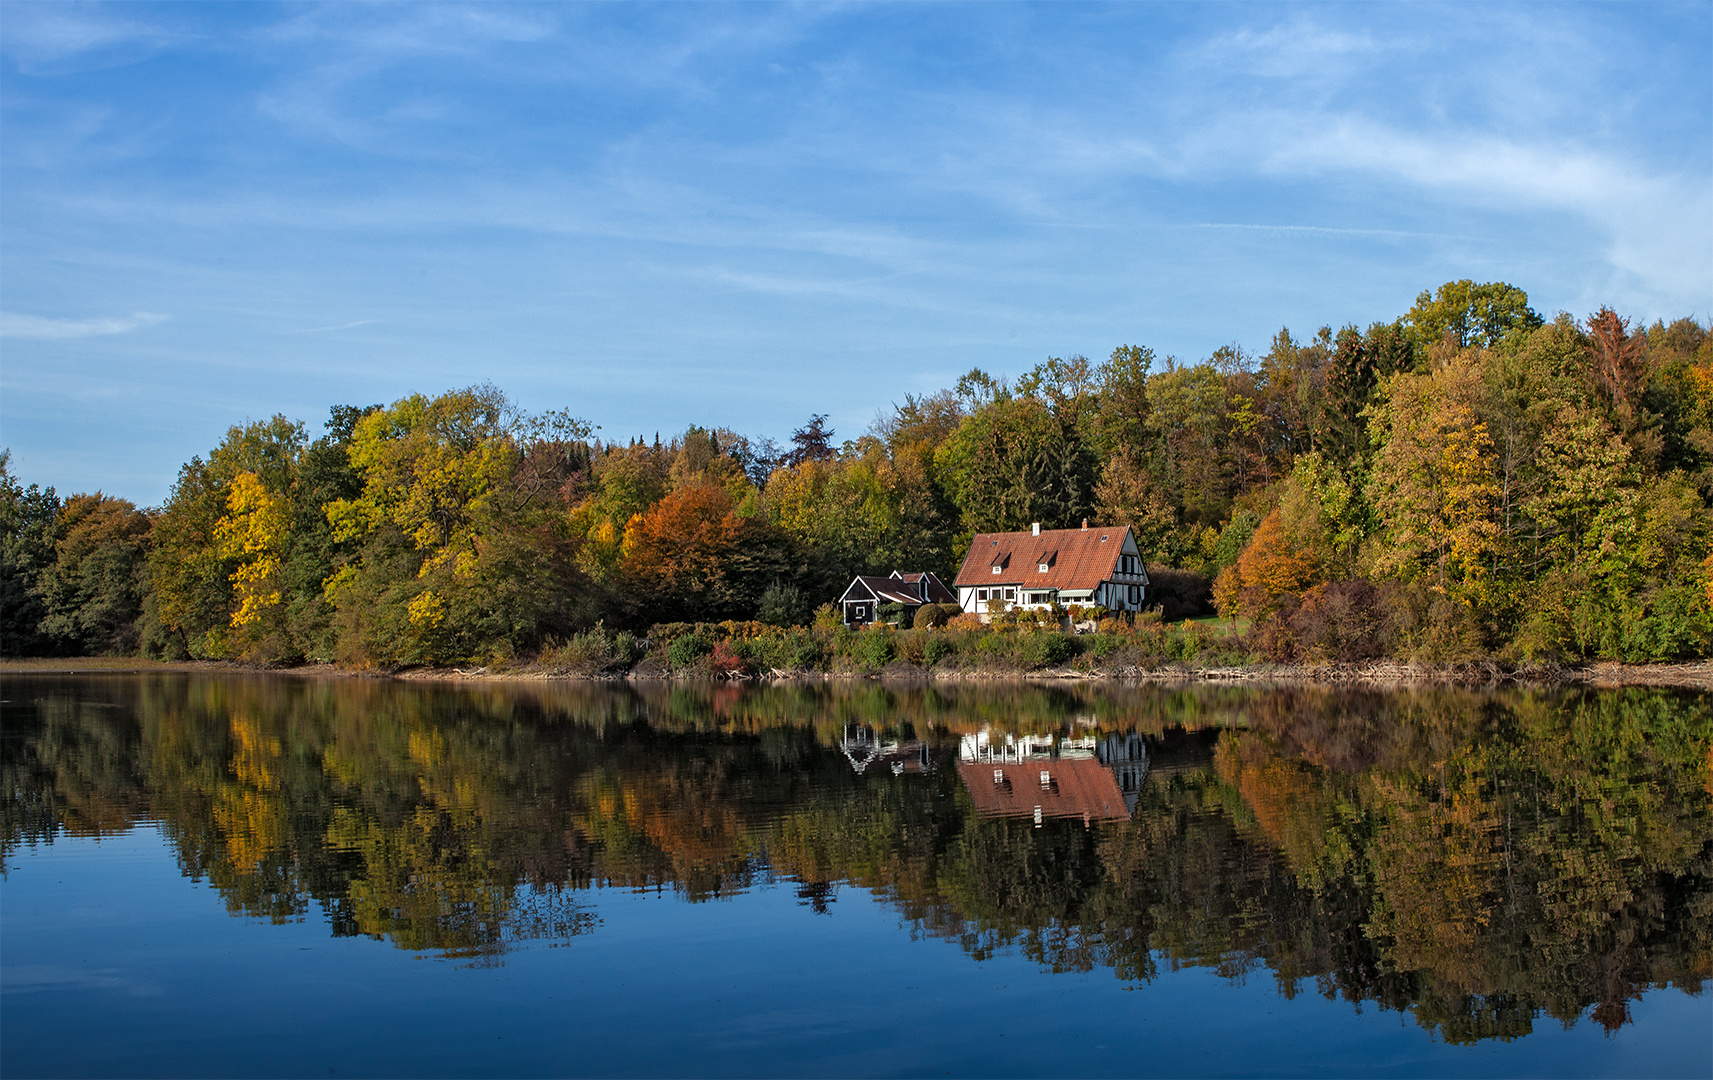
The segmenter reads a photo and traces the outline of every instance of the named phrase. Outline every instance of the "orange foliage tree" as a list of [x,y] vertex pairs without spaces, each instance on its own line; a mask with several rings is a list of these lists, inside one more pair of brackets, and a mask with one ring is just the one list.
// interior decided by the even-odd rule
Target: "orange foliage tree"
[[1319,556],[1310,548],[1294,541],[1287,534],[1280,511],[1275,508],[1260,524],[1236,563],[1221,573],[1215,585],[1215,599],[1223,614],[1259,617],[1277,610],[1281,597],[1299,593],[1312,584],[1320,568]]
[[648,510],[633,516],[624,530],[622,572],[626,599],[643,618],[659,621],[690,621],[735,618],[752,611],[761,591],[774,579],[789,579],[802,571],[792,560],[790,543],[762,520],[739,515],[729,490],[719,484],[691,484],[667,495]]

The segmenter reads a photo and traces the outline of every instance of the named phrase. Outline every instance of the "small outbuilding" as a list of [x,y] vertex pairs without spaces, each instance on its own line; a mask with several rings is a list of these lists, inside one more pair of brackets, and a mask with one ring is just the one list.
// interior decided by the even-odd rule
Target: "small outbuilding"
[[912,613],[924,604],[957,603],[957,596],[931,572],[894,572],[888,577],[861,575],[856,577],[839,600],[845,624],[853,627],[869,624],[877,619],[879,606],[889,603],[901,604]]

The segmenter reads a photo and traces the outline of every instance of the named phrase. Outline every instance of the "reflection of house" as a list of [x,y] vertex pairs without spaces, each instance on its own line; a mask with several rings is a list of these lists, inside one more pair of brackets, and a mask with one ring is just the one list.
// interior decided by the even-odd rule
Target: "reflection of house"
[[1037,823],[1046,818],[1081,818],[1085,821],[1123,821],[1129,818],[1125,797],[1112,773],[1095,758],[1078,757],[1016,762],[959,761],[959,774],[980,815],[1033,817]]
[[1115,611],[1140,611],[1149,579],[1129,526],[1090,528],[1085,521],[1081,529],[1043,530],[1037,522],[1030,532],[982,534],[975,536],[955,581],[962,610],[986,615],[991,608],[1043,608],[1055,605],[1099,606]]
[[985,729],[961,736],[959,772],[980,814],[1032,816],[1038,821],[1048,817],[1082,817],[1086,820],[1127,820],[1138,802],[1141,786],[1148,773],[1148,753],[1144,737],[1134,733],[1109,735],[1099,740],[1090,736],[1062,738],[1054,734],[1013,735]]
[[1109,735],[1094,747],[1097,759],[1110,771],[1123,795],[1127,815],[1133,813],[1138,803],[1142,785],[1149,772],[1149,759],[1144,738],[1137,733]]
[[1052,758],[1060,740],[1057,735],[1045,734],[1019,736],[1006,733],[995,733],[985,728],[977,732],[963,735],[960,741],[960,759],[967,762],[1002,762]]
[[930,772],[933,766],[932,754],[928,745],[920,740],[884,740],[877,737],[873,729],[865,725],[847,725],[839,746],[857,774],[862,775],[870,768],[889,771],[894,775]]
[[957,597],[931,572],[905,572],[895,571],[888,577],[861,575],[855,578],[839,600],[846,625],[859,626],[875,621],[879,606],[888,603],[899,603],[913,613],[916,608],[929,603],[957,603]]

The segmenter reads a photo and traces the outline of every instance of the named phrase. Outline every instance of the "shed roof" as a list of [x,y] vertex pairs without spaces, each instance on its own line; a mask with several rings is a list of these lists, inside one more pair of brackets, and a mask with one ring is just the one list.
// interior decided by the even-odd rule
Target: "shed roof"
[[[858,575],[842,596],[841,601],[849,601],[859,585],[879,602],[892,602],[915,606],[925,603],[956,603],[956,596],[941,583],[936,576],[929,572],[902,573],[895,571],[892,576]],[[857,599],[862,599],[859,589]]]
[[957,603],[957,596],[932,572],[918,572],[906,573],[894,571],[892,576],[917,587],[924,603]]

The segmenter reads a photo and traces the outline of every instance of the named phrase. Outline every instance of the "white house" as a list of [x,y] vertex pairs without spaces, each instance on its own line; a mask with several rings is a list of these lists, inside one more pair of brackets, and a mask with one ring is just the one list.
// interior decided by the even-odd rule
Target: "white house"
[[1054,604],[1104,607],[1112,611],[1141,611],[1149,579],[1129,526],[1092,528],[1085,521],[1080,529],[1043,530],[1037,522],[1029,532],[977,534],[954,582],[963,611],[987,616],[991,606],[1011,608],[1047,608]]

